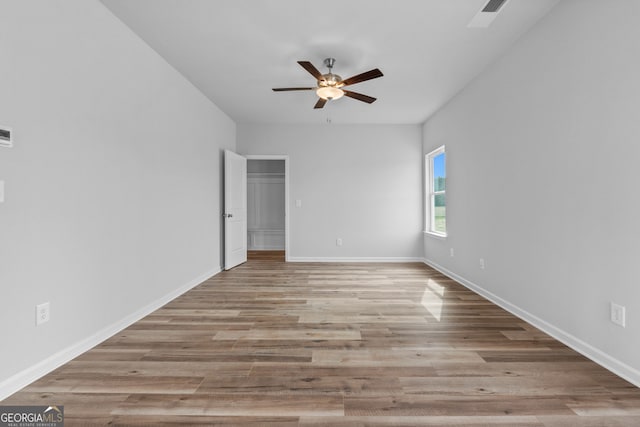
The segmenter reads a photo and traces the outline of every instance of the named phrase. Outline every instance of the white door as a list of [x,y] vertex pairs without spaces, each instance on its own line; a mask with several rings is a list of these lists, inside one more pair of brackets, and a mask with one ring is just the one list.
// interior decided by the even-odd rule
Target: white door
[[224,187],[225,211],[223,215],[225,223],[224,232],[225,230],[225,270],[228,270],[238,265],[247,261],[247,159],[231,151],[225,150],[225,165],[224,176],[225,180]]

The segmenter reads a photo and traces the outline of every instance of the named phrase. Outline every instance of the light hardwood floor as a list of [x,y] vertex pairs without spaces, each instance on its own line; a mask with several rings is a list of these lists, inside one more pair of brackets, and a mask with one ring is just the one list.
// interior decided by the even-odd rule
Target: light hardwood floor
[[2,404],[65,405],[66,425],[190,425],[357,426],[372,425],[417,426],[640,426],[640,390],[441,274],[421,264],[314,264],[284,263],[281,256],[265,256],[215,276],[134,325],[5,400]]

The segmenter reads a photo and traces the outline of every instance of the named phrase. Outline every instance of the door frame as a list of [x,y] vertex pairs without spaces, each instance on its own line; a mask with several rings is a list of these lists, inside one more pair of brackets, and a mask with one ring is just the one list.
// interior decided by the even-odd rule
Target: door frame
[[288,262],[290,257],[290,210],[290,196],[289,173],[289,155],[254,155],[242,154],[249,160],[284,160],[285,170],[285,242],[285,261]]

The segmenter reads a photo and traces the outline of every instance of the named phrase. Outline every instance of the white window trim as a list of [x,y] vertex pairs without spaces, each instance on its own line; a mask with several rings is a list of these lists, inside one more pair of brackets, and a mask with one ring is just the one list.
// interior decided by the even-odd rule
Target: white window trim
[[425,229],[424,233],[439,238],[447,238],[447,232],[434,231],[435,217],[434,209],[432,209],[434,199],[437,194],[446,194],[446,187],[444,191],[434,192],[434,167],[433,162],[435,157],[443,153],[446,153],[445,146],[443,145],[425,155],[425,168],[426,174],[425,185],[427,186],[427,190],[425,193]]

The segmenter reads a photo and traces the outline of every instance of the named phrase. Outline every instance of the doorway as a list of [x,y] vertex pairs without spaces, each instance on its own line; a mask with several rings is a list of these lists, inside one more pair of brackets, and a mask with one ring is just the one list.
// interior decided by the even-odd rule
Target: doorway
[[247,155],[247,246],[249,258],[256,259],[268,259],[281,258],[288,261],[289,243],[289,211],[288,156],[275,156]]

